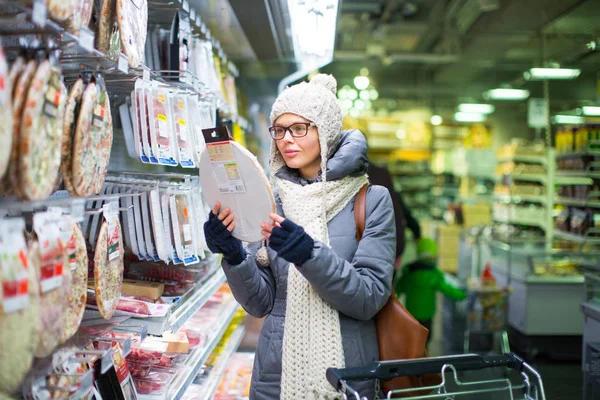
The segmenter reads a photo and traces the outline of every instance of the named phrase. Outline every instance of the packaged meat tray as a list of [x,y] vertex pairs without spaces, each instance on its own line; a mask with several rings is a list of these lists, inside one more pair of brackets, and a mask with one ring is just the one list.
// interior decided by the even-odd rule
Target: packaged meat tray
[[182,266],[174,266],[156,263],[134,263],[127,265],[125,275],[131,279],[167,282],[172,284],[179,283],[194,283],[202,280],[206,275],[206,268],[189,268]]
[[170,382],[174,379],[174,375],[166,373],[157,372],[151,371],[146,378],[142,378],[134,379],[134,383],[138,393],[144,395],[161,395],[165,394],[169,387]]

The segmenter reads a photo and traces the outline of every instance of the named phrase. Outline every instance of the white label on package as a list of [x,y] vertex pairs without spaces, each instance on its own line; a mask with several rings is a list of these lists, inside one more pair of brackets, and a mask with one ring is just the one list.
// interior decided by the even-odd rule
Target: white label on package
[[192,241],[192,237],[191,228],[190,224],[184,224],[182,227],[184,239],[184,241],[188,242]]
[[213,173],[216,179],[220,193],[242,193],[246,192],[245,186],[240,174],[235,158],[232,145],[228,142],[219,142],[215,143],[207,144],[207,149],[212,167]]

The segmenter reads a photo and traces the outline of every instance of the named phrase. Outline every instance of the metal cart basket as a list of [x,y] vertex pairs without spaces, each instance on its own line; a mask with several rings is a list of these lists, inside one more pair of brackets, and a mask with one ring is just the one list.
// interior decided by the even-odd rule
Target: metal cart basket
[[[472,354],[426,358],[410,360],[374,362],[363,367],[342,369],[332,368],[327,369],[327,378],[331,385],[341,394],[343,399],[363,400],[357,392],[350,386],[349,381],[355,381],[375,379],[381,381],[403,376],[416,376],[441,372],[443,378],[441,384],[424,388],[398,390],[387,392],[387,399],[392,399],[401,394],[405,399],[452,399],[463,398],[490,399],[494,392],[500,394],[506,399],[545,400],[545,395],[542,380],[539,373],[515,354],[510,353],[502,355],[484,356]],[[493,379],[463,382],[458,377],[458,371],[475,371],[490,368],[509,368],[519,373],[520,382],[515,383],[508,379]],[[430,390],[431,394],[410,394]]]

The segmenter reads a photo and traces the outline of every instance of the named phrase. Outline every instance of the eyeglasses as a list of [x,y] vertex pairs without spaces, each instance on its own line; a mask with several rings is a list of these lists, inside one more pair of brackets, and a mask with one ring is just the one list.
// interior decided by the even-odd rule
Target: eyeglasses
[[297,138],[306,136],[309,128],[316,125],[313,123],[296,123],[287,127],[279,126],[274,126],[269,128],[270,136],[275,140],[279,140],[283,139],[288,131],[289,131],[292,137]]

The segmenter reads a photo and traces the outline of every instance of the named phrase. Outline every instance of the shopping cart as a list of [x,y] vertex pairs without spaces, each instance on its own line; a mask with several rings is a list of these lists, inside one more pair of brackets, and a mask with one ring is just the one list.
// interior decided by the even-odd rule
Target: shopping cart
[[[403,376],[415,376],[442,372],[442,382],[438,385],[415,389],[406,389],[387,392],[387,399],[396,398],[399,394],[405,399],[452,399],[469,397],[475,399],[491,399],[497,393],[506,399],[545,400],[545,395],[542,380],[539,373],[515,354],[509,353],[504,355],[484,356],[473,354],[437,357],[410,360],[374,362],[364,367],[342,369],[332,368],[327,369],[327,378],[331,385],[341,394],[343,399],[362,400],[358,392],[350,386],[349,381],[357,381],[375,379],[379,382]],[[517,385],[507,378],[503,379],[473,380],[464,383],[459,379],[458,371],[476,371],[490,368],[508,368],[518,372],[520,380]],[[414,394],[430,390],[430,394]]]
[[493,334],[495,340],[497,336],[500,336],[501,346],[502,353],[509,353],[510,349],[507,330],[506,332],[507,312],[508,288],[490,287],[477,287],[469,285],[467,291],[467,321],[464,336],[463,353],[469,353],[471,336],[473,333],[478,334]]

